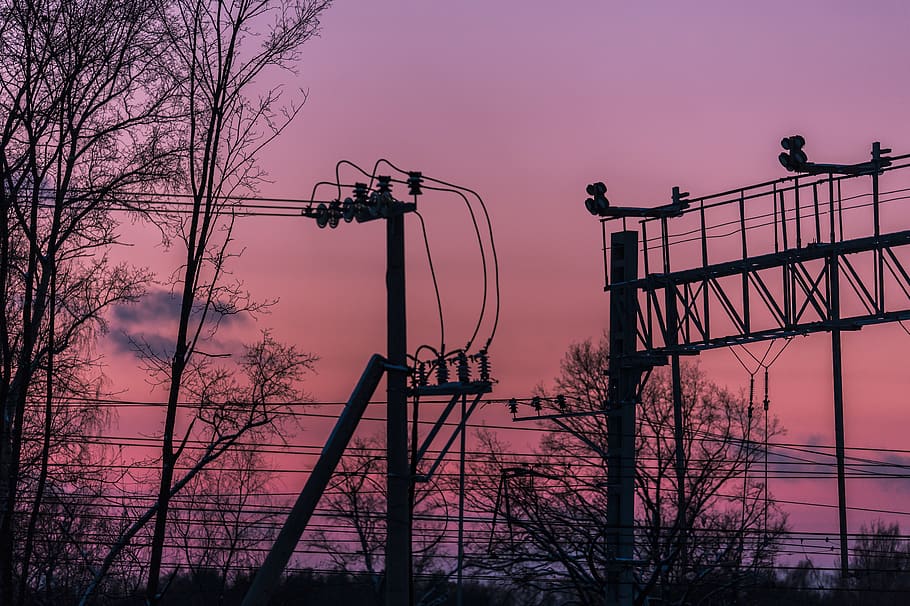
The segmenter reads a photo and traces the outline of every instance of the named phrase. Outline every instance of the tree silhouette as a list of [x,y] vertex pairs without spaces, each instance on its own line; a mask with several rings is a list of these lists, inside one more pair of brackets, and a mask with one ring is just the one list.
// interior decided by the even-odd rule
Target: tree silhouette
[[[25,599],[35,552],[34,534],[49,507],[43,503],[53,484],[61,491],[64,480],[54,476],[60,468],[47,465],[52,455],[60,461],[73,452],[62,440],[73,433],[55,431],[66,423],[63,397],[97,395],[92,337],[104,328],[103,311],[113,304],[133,300],[141,293],[148,274],[111,261],[106,252],[117,239],[117,223],[110,211],[125,206],[129,192],[140,192],[175,176],[176,141],[168,136],[172,94],[156,63],[163,47],[152,2],[89,0],[80,3],[24,1],[5,1],[0,6],[0,264],[0,492],[0,602],[11,603],[19,580],[18,599]],[[96,422],[83,415],[85,433]]]
[[[757,411],[750,422],[747,402],[710,382],[696,366],[684,366],[682,383],[686,466],[686,502],[677,504],[674,463],[672,391],[668,374],[656,371],[646,385],[638,408],[636,488],[637,506],[636,579],[638,604],[657,597],[668,603],[682,603],[707,597],[736,596],[769,569],[785,520],[772,501],[763,500],[764,486],[751,477],[744,483],[746,465],[757,465],[761,450],[748,440],[748,423],[757,423]],[[474,497],[476,506],[493,510],[495,522],[490,528],[489,542],[475,546],[474,567],[498,572],[547,592],[570,594],[579,604],[603,604],[609,566],[614,563],[605,541],[607,488],[607,427],[610,417],[602,413],[607,397],[606,365],[609,355],[605,339],[596,345],[589,340],[571,346],[563,359],[555,387],[574,412],[601,412],[563,418],[559,428],[544,435],[532,464],[516,459],[490,435],[484,439],[492,461],[481,475],[493,478]],[[677,507],[683,507],[688,531],[684,539],[677,522]],[[771,423],[771,436],[781,433],[777,423]],[[558,408],[545,397],[541,405]]]

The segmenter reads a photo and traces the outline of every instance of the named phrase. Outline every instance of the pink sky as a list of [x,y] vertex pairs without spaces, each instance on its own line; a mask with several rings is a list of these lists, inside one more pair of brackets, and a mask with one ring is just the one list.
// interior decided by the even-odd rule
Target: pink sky
[[[910,6],[902,2],[729,2],[665,3],[480,1],[440,2],[358,0],[339,3],[324,16],[322,37],[305,48],[299,75],[288,80],[289,93],[299,86],[310,93],[300,117],[262,159],[273,181],[262,194],[306,199],[315,181],[333,179],[336,160],[349,159],[367,168],[382,156],[403,167],[467,186],[483,194],[493,219],[502,275],[502,320],[492,351],[497,397],[528,396],[536,384],[551,380],[569,343],[599,335],[607,324],[608,297],[603,293],[600,224],[583,209],[585,183],[603,179],[613,204],[651,206],[667,203],[672,185],[698,196],[785,175],[777,160],[782,135],[804,134],[811,160],[840,162],[864,161],[874,139],[902,154],[910,151],[910,121],[905,117],[910,95]],[[345,399],[370,353],[385,350],[384,229],[380,222],[321,230],[305,219],[244,219],[235,236],[247,250],[236,271],[254,293],[282,301],[260,324],[322,357],[308,388],[320,400]],[[847,445],[908,448],[906,351],[910,337],[894,325],[844,335]],[[789,441],[832,443],[830,338],[818,334],[792,344],[772,372],[772,408],[789,431]],[[421,201],[443,293],[450,347],[463,343],[479,307],[479,259],[466,213],[454,197],[427,196]],[[410,348],[437,341],[435,308],[416,221],[408,222]],[[910,509],[907,486],[868,491],[857,481],[848,486],[850,505]],[[730,352],[716,351],[701,355],[701,364],[716,380],[738,390],[748,379]],[[771,489],[835,504],[834,481]],[[792,511],[800,529],[836,529],[836,511]]]

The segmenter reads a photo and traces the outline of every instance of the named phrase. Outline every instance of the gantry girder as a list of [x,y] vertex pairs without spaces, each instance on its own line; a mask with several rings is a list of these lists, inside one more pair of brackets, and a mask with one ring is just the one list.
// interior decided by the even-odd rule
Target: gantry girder
[[[652,274],[627,283],[639,293],[637,332],[640,352],[652,356],[673,353],[696,353],[702,350],[783,337],[829,331],[833,329],[852,330],[867,325],[910,319],[910,265],[904,260],[910,253],[910,230],[881,235],[809,246],[665,274]],[[832,308],[832,273],[836,270],[840,277],[840,310]],[[676,326],[667,324],[667,306],[675,302]],[[676,335],[677,347],[670,347],[672,333]]]

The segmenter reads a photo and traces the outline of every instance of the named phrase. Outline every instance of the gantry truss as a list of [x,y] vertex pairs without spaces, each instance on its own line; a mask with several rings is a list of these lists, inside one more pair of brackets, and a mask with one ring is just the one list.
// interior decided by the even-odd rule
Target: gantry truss
[[[797,135],[782,140],[781,164],[797,175],[694,199],[674,187],[670,204],[654,207],[610,207],[603,182],[588,185],[587,211],[602,217],[606,290],[610,293],[610,342],[608,414],[608,490],[606,540],[615,557],[608,573],[607,604],[625,606],[634,602],[634,533],[635,417],[642,387],[654,365],[670,363],[672,369],[678,503],[685,503],[684,419],[681,402],[680,356],[708,349],[820,332],[831,333],[842,582],[848,578],[848,568],[841,333],[867,325],[910,319],[910,194],[910,155],[888,157],[878,142],[872,145],[871,160],[849,165],[810,163],[802,149],[806,140]],[[676,523],[685,542],[687,522],[683,507],[679,508]],[[627,220],[638,219],[637,229],[628,229]],[[622,229],[613,231],[614,220],[622,220]]]
[[[645,277],[607,284],[607,291],[622,286],[638,293],[632,302],[636,320],[637,355],[659,361],[672,353],[695,353],[707,349],[817,332],[858,329],[865,325],[910,319],[910,229],[894,229],[910,226],[910,171],[901,171],[910,165],[897,163],[883,170],[855,175],[787,178],[692,200],[677,218],[647,218],[640,221],[641,245],[637,255]],[[671,262],[687,266],[678,270],[671,269]],[[604,242],[610,220],[604,220]]]

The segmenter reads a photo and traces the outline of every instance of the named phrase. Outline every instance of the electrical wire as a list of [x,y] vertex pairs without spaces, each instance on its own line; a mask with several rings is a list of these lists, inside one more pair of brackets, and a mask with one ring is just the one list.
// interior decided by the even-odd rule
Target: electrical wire
[[[486,221],[492,256],[494,272],[494,282],[496,301],[493,325],[484,349],[488,349],[495,335],[499,322],[501,308],[500,297],[500,283],[498,253],[496,248],[491,219],[486,205],[481,195],[472,189],[461,186],[435,178],[424,176],[425,180],[454,190],[458,190],[467,192],[476,198],[480,206]],[[404,171],[385,159],[380,159],[376,164],[384,163],[400,173],[406,174],[406,171]]]
[[420,225],[426,252],[428,264],[434,289],[436,300],[439,320],[440,338],[440,345],[439,350],[445,352],[445,327],[443,315],[443,310],[439,287],[432,257],[426,227],[423,217],[419,211],[414,211],[417,217]]

